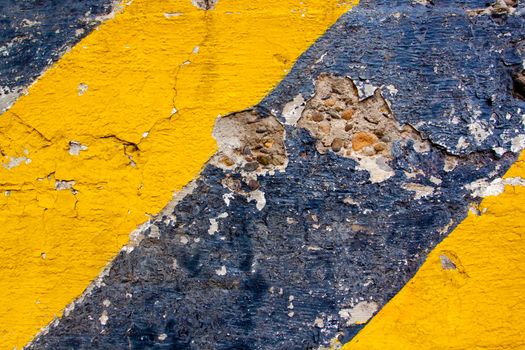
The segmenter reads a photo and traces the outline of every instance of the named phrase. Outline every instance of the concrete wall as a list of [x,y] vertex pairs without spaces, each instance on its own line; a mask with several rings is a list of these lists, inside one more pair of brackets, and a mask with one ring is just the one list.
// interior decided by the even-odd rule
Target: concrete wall
[[5,59],[0,65],[3,113],[0,117],[0,228],[0,348],[10,349],[150,349],[514,349],[525,348],[524,316],[523,189],[521,150],[525,147],[524,7],[513,0],[480,5],[477,1],[293,1],[162,1],[136,0],[119,3],[96,0],[84,2],[4,2],[0,51]]

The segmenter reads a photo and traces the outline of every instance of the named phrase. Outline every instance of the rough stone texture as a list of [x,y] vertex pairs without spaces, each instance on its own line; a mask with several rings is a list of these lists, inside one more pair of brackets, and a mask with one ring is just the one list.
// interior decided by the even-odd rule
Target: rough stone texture
[[316,83],[316,93],[306,104],[302,116],[298,122],[298,127],[308,129],[311,135],[318,140],[316,147],[319,152],[323,154],[330,150],[344,157],[351,158],[359,164],[359,168],[370,172],[370,182],[382,182],[395,174],[389,163],[395,148],[400,143],[404,144],[409,143],[414,144],[414,149],[420,153],[427,152],[430,146],[413,127],[397,123],[385,101],[378,90],[371,96],[359,102],[358,92],[354,83],[348,78],[341,78],[325,75],[320,75]]
[[[368,97],[379,87],[399,122],[413,126],[435,144],[453,154],[466,155],[472,152],[497,148],[499,153],[510,150],[518,135],[523,132],[523,103],[510,93],[513,88],[512,77],[521,71],[525,49],[523,38],[523,3],[512,15],[494,18],[489,15],[472,15],[469,10],[480,8],[479,1],[437,1],[433,4],[422,5],[415,2],[402,0],[386,1],[362,1],[359,7],[346,15],[306,53],[281,85],[262,104],[273,110],[276,98],[283,105],[299,93],[306,97],[312,95],[314,88],[312,78],[322,73],[331,73],[352,78],[360,89],[360,97]],[[276,113],[282,108],[275,108]]]
[[[122,251],[96,285],[28,348],[34,349],[143,348],[202,349],[312,349],[329,343],[336,335],[346,342],[356,334],[365,318],[387,303],[414,274],[429,251],[453,229],[480,200],[470,184],[496,180],[512,163],[523,142],[522,112],[525,104],[513,95],[513,76],[523,69],[522,37],[524,33],[521,6],[510,14],[472,13],[478,6],[477,1],[438,1],[425,5],[404,1],[367,1],[345,16],[303,56],[290,75],[256,109],[257,118],[281,118],[283,107],[301,93],[307,101],[313,95],[317,78],[328,73],[340,80],[346,75],[356,83],[361,98],[372,96],[385,98],[397,123],[411,125],[430,145],[423,151],[413,142],[394,141],[389,148],[393,175],[375,183],[367,170],[360,170],[356,161],[333,151],[319,152],[318,140],[306,129],[287,124],[284,144],[289,161],[285,170],[249,178],[243,171],[222,169],[210,164],[203,170],[192,193],[153,222],[138,246]],[[316,105],[308,102],[302,118]]]
[[270,117],[262,118],[254,111],[246,111],[227,116],[223,118],[218,118],[215,125],[213,135],[217,141],[219,149],[216,156],[211,162],[217,166],[229,170],[242,168],[245,172],[262,174],[279,169],[281,170],[285,168],[287,162],[284,144],[284,128],[275,117]]
[[[298,57],[357,1],[343,3],[339,0],[310,0],[304,3],[278,0],[246,1],[219,1],[214,10],[206,11],[194,6],[190,0],[134,0],[119,2],[122,8],[64,55],[0,118],[0,242],[0,348],[10,350],[23,347],[91,283],[129,240],[130,233],[161,211],[176,193],[197,176],[218,147],[211,134],[217,116],[244,109],[255,104],[283,79]],[[75,181],[71,190],[58,190],[56,183]]]
[[7,107],[12,104],[19,94],[39,76],[42,71],[58,59],[68,48],[90,32],[95,26],[112,13],[115,2],[114,0],[96,0],[78,1],[72,0],[50,1],[20,0],[1,0],[0,6],[0,114]]
[[[131,253],[122,252],[99,287],[30,348],[61,348],[68,349],[117,347],[131,344],[131,348],[302,349],[317,347],[321,343],[328,343],[339,331],[354,332],[339,312],[353,307],[365,299],[383,306],[414,273],[427,252],[445,236],[444,227],[451,228],[465,216],[471,198],[461,184],[490,174],[497,165],[490,156],[480,154],[459,163],[452,172],[444,172],[444,153],[434,148],[422,156],[411,147],[401,147],[393,162],[398,175],[380,185],[370,183],[366,171],[355,171],[355,162],[329,153],[321,156],[315,148],[315,141],[303,130],[293,130],[287,140],[290,162],[285,172],[257,178],[266,203],[260,212],[243,194],[251,191],[240,175],[208,166],[197,182],[197,188],[179,204],[172,213],[154,222],[161,236],[145,238]],[[402,169],[416,169],[439,176],[442,182],[433,195],[414,201],[413,192],[398,187],[400,183],[416,181],[434,186],[425,176],[407,180]],[[228,177],[237,181],[240,194],[221,184]],[[213,219],[218,220],[218,231],[211,235],[209,230]],[[108,318],[104,326],[99,319],[105,310]],[[323,322],[323,327],[314,324],[319,317]],[[505,157],[502,163],[506,166],[512,158]],[[108,308],[102,303],[107,299],[112,303]]]

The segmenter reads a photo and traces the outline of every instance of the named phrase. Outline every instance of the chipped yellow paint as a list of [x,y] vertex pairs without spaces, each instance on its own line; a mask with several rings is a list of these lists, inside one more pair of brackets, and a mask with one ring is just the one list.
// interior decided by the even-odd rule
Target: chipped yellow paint
[[[432,252],[416,275],[378,314],[351,342],[342,348],[346,350],[402,349],[407,350],[445,349],[450,350],[476,350],[525,349],[525,187],[506,186],[504,193],[498,196],[484,198],[479,208],[482,215],[471,214]],[[504,177],[525,177],[525,152]],[[442,265],[441,258],[450,263]]]
[[[337,0],[305,0],[299,1],[265,0],[250,1],[220,0],[215,10],[204,11],[192,6],[190,0],[135,0],[113,19],[106,22],[79,43],[40,79],[10,110],[0,117],[0,149],[2,153],[0,168],[0,350],[21,347],[81,292],[128,240],[129,233],[148,218],[146,214],[156,214],[171,198],[173,191],[179,190],[197,174],[217,147],[210,134],[215,117],[246,108],[256,103],[283,78],[299,55],[357,0],[348,2]],[[78,143],[70,151],[70,142]]]

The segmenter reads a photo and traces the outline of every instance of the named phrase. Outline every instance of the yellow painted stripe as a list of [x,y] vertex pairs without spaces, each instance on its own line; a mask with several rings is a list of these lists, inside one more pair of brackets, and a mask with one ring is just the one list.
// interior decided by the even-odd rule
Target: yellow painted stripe
[[[345,350],[373,349],[408,350],[443,349],[454,350],[525,349],[525,187],[507,185],[504,193],[498,196],[484,198],[480,206],[481,216],[471,214],[432,252],[416,275],[349,344],[343,346]],[[525,153],[512,167],[504,177],[525,177]],[[440,259],[448,259],[456,265],[456,269],[444,269]]]
[[[2,154],[0,175],[0,350],[21,347],[80,293],[127,241],[129,233],[147,218],[146,213],[157,213],[171,198],[174,190],[179,190],[194,177],[217,148],[210,131],[217,115],[243,109],[256,103],[283,78],[299,55],[357,0],[346,2],[339,0],[305,0],[299,1],[265,0],[250,1],[220,0],[215,10],[206,12],[191,5],[191,0],[135,0],[113,19],[105,23],[78,44],[53,67],[6,113],[0,117],[0,147]],[[69,148],[72,141],[88,147],[72,155]],[[72,186],[74,190],[60,188]]]

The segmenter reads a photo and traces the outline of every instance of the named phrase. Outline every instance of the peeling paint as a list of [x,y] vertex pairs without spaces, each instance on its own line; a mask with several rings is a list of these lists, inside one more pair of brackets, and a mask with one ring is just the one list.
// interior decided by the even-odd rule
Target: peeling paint
[[[349,338],[412,277],[428,252],[478,203],[472,183],[490,187],[514,159],[509,144],[522,130],[508,127],[516,120],[515,102],[509,99],[510,89],[493,89],[489,79],[500,76],[510,82],[511,71],[495,72],[485,61],[488,56],[501,63],[500,51],[478,50],[473,63],[468,64],[469,49],[458,50],[455,34],[468,46],[477,49],[476,35],[462,35],[464,7],[448,11],[445,20],[437,9],[443,2],[405,8],[390,2],[373,7],[366,1],[364,11],[349,14],[315,45],[281,85],[253,110],[231,114],[218,120],[215,134],[220,150],[206,166],[184,199],[168,207],[132,235],[132,241],[114,260],[69,314],[49,325],[49,332],[36,340],[31,347],[57,348],[53,344],[68,342],[142,348],[162,346],[206,348],[210,343],[225,348],[315,348],[329,345],[335,337]],[[312,96],[315,68],[339,79],[354,79],[363,92],[355,94],[356,120],[366,119],[366,130],[355,130],[346,147],[333,139],[325,144],[310,129],[279,124],[279,118],[286,119],[280,112],[296,96]],[[98,139],[69,137],[89,145],[89,150],[72,159],[84,163],[88,157],[101,157],[106,164],[118,159],[118,165],[140,178],[131,190],[141,198],[147,193],[148,142],[158,142],[158,135],[169,135],[171,117],[157,121],[162,128],[136,127],[140,132]],[[184,69],[191,70],[211,47],[200,42],[189,44],[185,53],[204,47],[190,64],[177,63],[176,106],[185,92]],[[247,112],[256,124],[266,120],[271,126],[261,133],[273,142],[247,146],[256,161],[244,152],[243,132],[253,136]],[[376,113],[395,135],[384,150],[366,149],[381,139],[369,119]],[[498,113],[493,122],[505,128],[486,135],[472,133],[468,124],[488,121],[487,108]],[[438,260],[436,264],[455,284],[460,265],[454,254],[442,251],[448,269]],[[115,308],[127,317],[117,316],[101,330],[104,301],[110,297]],[[191,115],[192,127],[200,109],[186,106],[179,109],[176,118]],[[383,154],[386,161],[361,164],[354,152],[369,161],[372,151]],[[38,125],[30,134],[43,142],[55,138]],[[441,112],[452,103],[456,108],[453,127]],[[220,223],[221,234],[208,234],[214,219],[219,228],[219,213],[228,213]],[[213,96],[215,102],[234,92],[233,83]],[[175,154],[177,137],[166,137],[167,154]],[[454,50],[447,55],[424,46],[429,42]],[[394,21],[403,31],[384,36],[384,28]],[[459,82],[449,75],[440,77],[440,71],[458,72],[468,69]],[[386,110],[385,114],[363,107],[374,101]],[[100,141],[113,150],[102,155],[95,150]],[[167,189],[154,182],[153,195],[160,197]],[[172,170],[159,177],[167,181],[181,174]],[[165,19],[159,8],[158,16],[165,24],[186,17]],[[322,112],[337,120],[331,113],[331,100]],[[275,154],[286,157],[285,162],[272,163]],[[358,38],[371,47],[346,42]],[[201,81],[194,71],[187,71],[192,81]],[[257,79],[249,79],[246,87],[255,88]],[[274,155],[259,150],[276,146]],[[54,176],[40,177],[42,182],[56,181]],[[104,179],[91,186],[111,186]],[[496,96],[487,107],[487,92]],[[58,179],[79,179],[58,173]],[[499,158],[491,150],[500,145]],[[335,45],[326,42],[336,33]],[[365,66],[362,72],[350,71],[359,66]],[[94,88],[79,100],[90,98]],[[388,174],[374,173],[375,166]],[[163,345],[155,342],[164,333]],[[361,61],[352,66],[344,60]],[[405,69],[395,76],[396,66]],[[220,11],[211,11],[205,16],[214,16]],[[476,21],[468,31],[481,26]],[[212,117],[225,110],[213,110]],[[130,205],[126,213],[138,210]],[[303,63],[314,68],[300,69]],[[159,110],[170,111],[172,104]],[[381,75],[382,66],[390,72]],[[293,75],[301,74],[307,83]],[[270,292],[276,285],[280,293]],[[486,20],[481,15],[472,21]],[[53,191],[55,195],[72,194]],[[267,322],[270,313],[274,322]]]
[[78,86],[78,95],[81,96],[85,94],[86,93],[88,89],[88,85],[84,83],[80,83]]
[[81,155],[80,154],[81,151],[86,151],[88,150],[88,146],[82,144],[76,141],[70,141],[69,144],[69,154],[75,156]]
[[191,0],[193,5],[198,8],[204,10],[213,10],[215,7],[218,1],[219,0]]
[[287,160],[286,152],[284,146],[284,128],[274,116],[264,117],[259,116],[256,111],[247,111],[245,112],[237,113],[217,119],[213,131],[213,136],[217,141],[219,149],[217,155],[211,161],[218,166],[227,170],[242,168],[248,173],[265,174],[273,170],[282,170],[286,168]]
[[109,319],[108,313],[105,309],[100,317],[99,316],[99,321],[102,326],[105,326],[107,323]]
[[[7,64],[0,77],[3,94],[28,90],[0,119],[0,144],[3,165],[10,161],[3,156],[22,157],[24,148],[30,151],[31,164],[23,164],[10,170],[0,165],[3,216],[0,220],[5,233],[0,284],[0,307],[0,344],[21,347],[86,287],[116,254],[133,255],[142,241],[159,240],[153,227],[147,233],[137,226],[158,216],[165,205],[194,178],[217,149],[211,134],[215,117],[254,105],[280,81],[302,52],[353,4],[336,1],[308,1],[308,16],[297,16],[295,4],[272,0],[256,6],[249,2],[219,1],[214,10],[205,11],[192,5],[191,0],[164,2],[140,0],[122,2],[113,10],[109,1],[90,0],[33,4],[42,16],[36,21],[31,11],[22,11],[17,1],[14,8],[6,9],[10,20],[2,23],[12,28],[11,21],[26,19],[42,24],[23,27],[24,32],[35,36],[28,41],[13,42]],[[75,193],[55,190],[55,180],[75,180]],[[11,257],[14,251],[22,257],[13,270]],[[171,212],[162,219],[174,226],[174,217]],[[80,97],[78,88],[81,83],[89,86]],[[40,77],[40,73],[60,57],[57,62]],[[41,251],[46,251],[47,259],[41,259]],[[18,59],[21,64],[15,68],[12,63]],[[20,240],[30,233],[32,240]],[[193,238],[183,246],[194,244]],[[12,289],[13,284],[24,287]]]
[[505,189],[505,186],[525,186],[525,180],[521,178],[515,177],[510,177],[508,178],[501,178],[495,179],[489,182],[485,179],[481,179],[473,182],[464,187],[473,193],[471,194],[475,197],[483,198],[491,196],[497,196],[503,193]]
[[302,94],[298,94],[294,99],[284,106],[283,110],[282,115],[287,125],[295,126],[300,118],[305,107],[305,101]]
[[378,308],[377,303],[373,302],[361,302],[352,308],[348,309],[343,309],[339,311],[339,315],[345,320],[347,320],[347,325],[357,324],[361,324],[365,323],[377,312]]
[[356,86],[351,79],[321,74],[316,83],[316,95],[307,102],[297,126],[307,129],[317,140],[317,149],[322,154],[331,151],[343,157],[347,157],[356,161],[359,169],[369,172],[371,182],[375,183],[384,181],[393,176],[394,172],[389,163],[392,157],[392,149],[396,143],[401,142],[406,143],[410,141],[418,152],[427,152],[430,147],[427,141],[423,140],[418,132],[409,125],[400,125],[394,118],[386,102],[377,88],[366,100],[360,101]]
[[427,186],[416,183],[407,183],[402,185],[402,189],[403,188],[409,191],[414,192],[414,199],[418,200],[419,199],[432,195],[434,191],[434,187],[430,186]]

